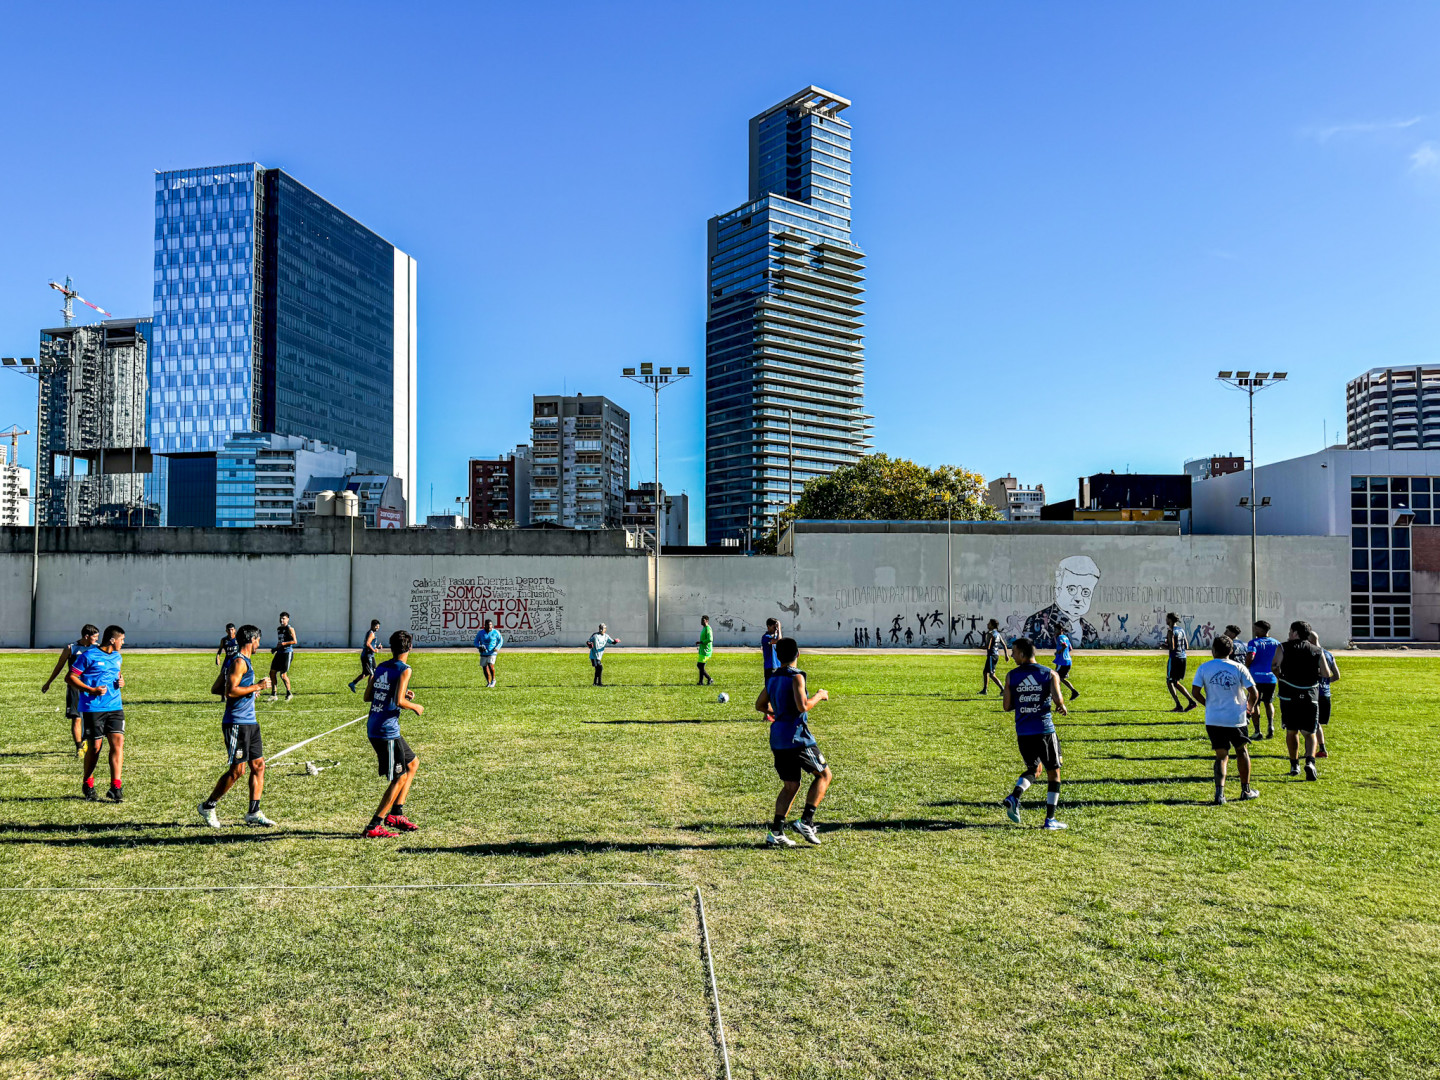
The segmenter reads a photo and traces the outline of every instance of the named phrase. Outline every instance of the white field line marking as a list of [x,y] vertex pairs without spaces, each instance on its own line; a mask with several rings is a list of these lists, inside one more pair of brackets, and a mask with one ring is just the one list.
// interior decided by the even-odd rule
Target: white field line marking
[[731,1080],[731,1071],[725,1034],[713,964],[713,955],[709,938],[702,893],[698,885],[694,887],[698,911],[698,919],[703,945],[711,993],[715,1011],[716,1030],[718,1035],[718,1042],[725,1079]]
[[268,755],[266,759],[267,764],[271,763],[298,749],[327,735],[332,734],[361,721],[367,719],[369,712],[329,730],[311,737],[280,751],[273,755]]
[[[115,892],[229,892],[262,890],[279,891],[413,890],[511,888],[582,888],[593,887],[689,889],[685,884],[643,881],[576,881],[572,882],[518,882],[315,885],[276,885],[254,884],[213,886],[199,885],[164,886],[76,886],[54,887],[0,887],[0,893]],[[714,1011],[719,1050],[725,1079],[732,1080],[730,1063],[713,964],[713,957],[701,889],[695,885],[699,928]]]

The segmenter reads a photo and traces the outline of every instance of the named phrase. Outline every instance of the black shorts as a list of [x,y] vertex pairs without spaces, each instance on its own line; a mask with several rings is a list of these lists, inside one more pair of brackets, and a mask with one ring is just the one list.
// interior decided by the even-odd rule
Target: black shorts
[[1167,682],[1182,683],[1185,679],[1187,667],[1187,657],[1170,657],[1167,664]]
[[393,780],[402,774],[410,763],[415,760],[416,755],[403,738],[398,736],[393,738],[369,738],[377,756],[380,776],[389,780]]
[[819,777],[829,767],[823,755],[816,746],[807,746],[780,750],[772,749],[775,769],[781,780],[785,782],[800,782],[803,771]]
[[79,708],[80,702],[80,692],[74,687],[67,684],[65,714],[67,719],[76,719],[82,715]]
[[222,738],[226,746],[227,761],[231,764],[261,760],[264,755],[259,723],[250,724],[230,723],[222,725]]
[[368,650],[362,650],[360,657],[362,671],[365,676],[374,676],[376,668],[375,652]]
[[1322,695],[1319,700],[1318,722],[1322,725],[1328,724],[1330,719],[1332,699],[1330,695]]
[[82,737],[87,740],[99,740],[107,736],[124,733],[124,714],[122,710],[82,713]]
[[985,660],[985,666],[984,671],[987,675],[995,672],[998,664],[999,656],[995,653],[988,653]]
[[1315,734],[1318,727],[1319,708],[1316,693],[1312,691],[1291,691],[1289,695],[1279,697],[1282,725],[1285,730]]
[[1059,769],[1062,760],[1057,735],[1052,733],[1032,735],[1017,735],[1020,754],[1027,767],[1033,769],[1037,764],[1048,769]]
[[1218,726],[1206,725],[1206,732],[1209,737],[1212,749],[1216,751],[1233,750],[1238,754],[1248,747],[1250,740],[1247,734],[1247,726]]
[[1257,681],[1256,688],[1258,695],[1259,703],[1271,703],[1274,699],[1278,683],[1273,682],[1261,682]]
[[1067,679],[1072,666],[1072,665],[1067,664],[1065,665],[1058,665],[1055,669],[1056,673],[1061,680]]
[[288,674],[290,669],[293,654],[293,650],[289,649],[281,649],[273,654],[271,666],[271,672],[274,674]]

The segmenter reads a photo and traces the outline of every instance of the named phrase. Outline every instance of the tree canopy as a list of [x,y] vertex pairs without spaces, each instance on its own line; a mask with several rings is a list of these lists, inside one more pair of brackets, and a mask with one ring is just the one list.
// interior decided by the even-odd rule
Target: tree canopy
[[808,481],[795,505],[780,514],[776,529],[767,536],[763,548],[773,551],[780,535],[793,520],[944,520],[948,503],[950,514],[956,521],[997,520],[1000,513],[984,501],[984,479],[979,473],[948,465],[931,468],[880,453],[863,457],[854,465],[842,466],[829,475]]

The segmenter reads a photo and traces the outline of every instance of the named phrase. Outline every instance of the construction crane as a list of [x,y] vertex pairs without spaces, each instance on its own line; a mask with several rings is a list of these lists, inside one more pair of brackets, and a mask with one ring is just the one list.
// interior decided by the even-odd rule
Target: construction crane
[[50,287],[62,293],[64,297],[64,304],[61,310],[64,318],[64,326],[68,327],[73,325],[74,316],[72,301],[77,299],[106,317],[114,317],[111,313],[82,297],[71,288],[72,281],[71,277],[67,275],[63,286],[53,281],[49,283]]
[[10,464],[18,464],[18,441],[20,437],[30,435],[31,431],[18,429],[18,425],[13,425],[8,431],[0,431],[0,438],[7,437],[11,440],[11,451],[8,459]]

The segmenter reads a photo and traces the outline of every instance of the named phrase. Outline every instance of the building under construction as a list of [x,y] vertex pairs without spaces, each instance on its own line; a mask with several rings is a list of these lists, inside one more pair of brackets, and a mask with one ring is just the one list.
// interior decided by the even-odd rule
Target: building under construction
[[151,318],[109,319],[94,324],[42,330],[40,341],[40,368],[50,373],[41,381],[40,432],[35,504],[40,524],[58,526],[135,526],[159,524],[160,487],[148,445],[148,355]]

